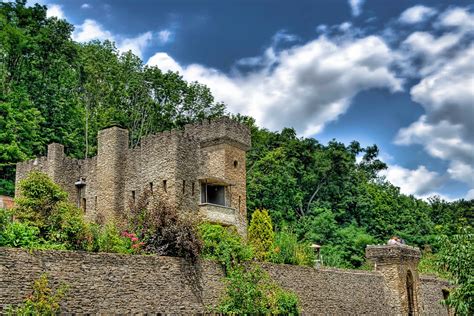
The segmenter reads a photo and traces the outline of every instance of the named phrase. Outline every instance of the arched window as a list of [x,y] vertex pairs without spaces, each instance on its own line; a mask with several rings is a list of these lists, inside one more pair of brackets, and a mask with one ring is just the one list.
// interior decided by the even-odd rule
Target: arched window
[[409,316],[414,315],[414,288],[413,290],[414,285],[413,276],[410,270],[407,273],[406,287],[407,291],[408,309],[408,314]]

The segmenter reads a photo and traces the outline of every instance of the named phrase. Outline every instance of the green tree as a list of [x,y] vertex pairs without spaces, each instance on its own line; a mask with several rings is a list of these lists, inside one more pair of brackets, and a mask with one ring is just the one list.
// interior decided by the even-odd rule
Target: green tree
[[255,253],[255,257],[259,260],[265,260],[269,258],[273,246],[274,238],[274,234],[272,222],[271,218],[266,210],[258,210],[258,209],[253,212],[251,221],[249,227],[248,231],[249,237],[249,242],[254,249]]

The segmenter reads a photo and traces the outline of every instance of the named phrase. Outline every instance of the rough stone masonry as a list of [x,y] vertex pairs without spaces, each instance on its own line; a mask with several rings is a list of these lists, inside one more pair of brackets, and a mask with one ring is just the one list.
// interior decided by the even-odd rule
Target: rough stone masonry
[[140,141],[140,145],[134,148],[129,148],[129,134],[127,130],[114,126],[100,131],[98,135],[98,156],[81,160],[65,157],[64,146],[59,144],[49,144],[47,157],[40,157],[33,160],[18,163],[16,169],[16,185],[33,170],[45,172],[69,194],[69,200],[84,210],[86,218],[93,221],[109,221],[126,209],[130,201],[137,199],[146,188],[183,211],[201,213],[208,221],[229,225],[235,225],[240,233],[246,235],[246,153],[251,144],[249,128],[226,117],[213,120],[208,120],[195,124],[186,125],[184,130],[172,130],[145,137]]

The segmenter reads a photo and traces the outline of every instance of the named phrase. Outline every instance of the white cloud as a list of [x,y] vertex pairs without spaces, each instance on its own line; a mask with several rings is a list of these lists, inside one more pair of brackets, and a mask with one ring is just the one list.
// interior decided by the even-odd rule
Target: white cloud
[[164,44],[170,41],[171,40],[172,32],[166,29],[159,32],[158,33],[158,38],[160,41],[160,42]]
[[49,6],[48,4],[47,15],[48,18],[52,17],[56,17],[59,19],[65,19],[65,15],[62,9],[62,6],[57,4],[51,4]]
[[[73,40],[80,42],[87,42],[93,40],[110,40],[115,42],[118,49],[122,52],[126,52],[130,50],[135,54],[141,58],[143,58],[143,53],[155,37],[151,31],[149,31],[132,38],[115,35],[111,32],[105,29],[101,24],[94,20],[86,19],[83,24],[75,26],[75,30],[72,35]],[[170,31],[162,31],[157,34],[161,42],[165,36],[167,41],[172,33],[166,34]]]
[[111,32],[104,29],[102,25],[94,20],[86,19],[83,24],[75,26],[75,30],[72,35],[73,40],[80,42],[87,42],[93,40],[107,40],[105,39],[113,40],[114,38]]
[[466,200],[469,200],[474,199],[474,189],[470,189],[472,190],[469,190],[465,197]]
[[407,24],[414,24],[422,22],[436,14],[436,10],[432,8],[421,5],[417,5],[412,7],[411,7],[406,10],[400,15],[399,20],[401,22]]
[[82,10],[83,9],[87,9],[91,8],[91,5],[87,3],[85,3],[81,5]]
[[354,16],[358,16],[361,14],[363,3],[364,5],[365,0],[348,0],[349,4],[351,8],[352,15]]
[[451,27],[460,28],[466,30],[472,30],[474,27],[474,19],[472,14],[465,8],[456,7],[446,11],[440,18],[439,21],[440,26],[447,27]]
[[218,101],[224,101],[231,112],[250,115],[256,119],[258,124],[273,130],[292,125],[300,134],[307,136],[320,132],[327,123],[336,119],[347,110],[353,97],[361,91],[373,88],[387,88],[393,91],[401,90],[401,81],[391,72],[392,52],[379,37],[374,36],[338,43],[323,36],[302,46],[297,46],[275,53],[271,48],[265,53],[273,57],[262,57],[264,68],[243,75],[239,74],[232,76],[211,68],[196,64],[181,66],[171,57],[164,53],[158,53],[150,58],[147,64],[178,71],[189,81],[198,81],[209,86]]
[[126,52],[130,50],[136,55],[140,57],[141,58],[143,58],[143,50],[148,46],[152,39],[152,32],[146,32],[134,38],[125,38],[117,43],[117,48],[122,52]]
[[397,165],[389,165],[387,169],[380,172],[381,175],[386,177],[387,180],[396,186],[400,188],[401,193],[409,195],[414,195],[418,197],[427,197],[430,195],[434,195],[433,191],[441,185],[443,181],[442,177],[436,172],[430,171],[424,166],[418,166],[418,168],[414,170],[407,169]]
[[470,188],[474,188],[474,44],[468,35],[474,31],[474,15],[461,8],[452,8],[441,14],[435,26],[444,33],[437,37],[427,32],[416,32],[410,35],[404,43],[411,49],[405,52],[409,58],[417,58],[417,62],[420,66],[414,70],[421,77],[419,82],[410,89],[412,100],[422,105],[426,112],[416,121],[404,128],[400,129],[395,139],[395,143],[402,145],[420,144],[430,156],[447,161],[448,165],[446,173],[450,178],[467,184]]

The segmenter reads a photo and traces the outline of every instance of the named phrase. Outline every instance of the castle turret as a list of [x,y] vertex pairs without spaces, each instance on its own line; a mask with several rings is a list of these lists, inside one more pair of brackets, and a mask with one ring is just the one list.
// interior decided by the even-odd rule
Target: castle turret
[[98,135],[97,173],[97,180],[98,194],[100,197],[97,201],[97,214],[104,218],[98,220],[112,221],[118,212],[124,209],[124,190],[126,161],[128,146],[128,130],[115,126],[100,131]]
[[418,263],[421,256],[421,251],[417,248],[404,245],[384,245],[382,246],[367,246],[366,251],[366,256],[370,261],[374,263],[374,270],[380,272],[384,278],[385,286],[393,314],[394,315],[420,315],[422,312],[420,280],[417,269]]
[[61,173],[63,165],[63,161],[65,157],[64,146],[57,143],[53,143],[48,145],[47,159],[47,163],[48,167],[47,173],[54,182],[59,183],[61,178]]

